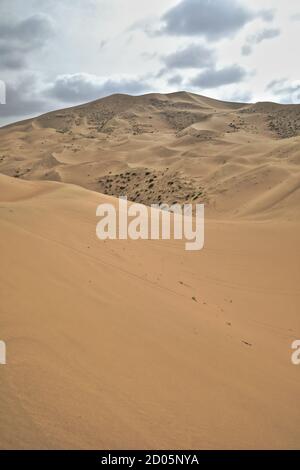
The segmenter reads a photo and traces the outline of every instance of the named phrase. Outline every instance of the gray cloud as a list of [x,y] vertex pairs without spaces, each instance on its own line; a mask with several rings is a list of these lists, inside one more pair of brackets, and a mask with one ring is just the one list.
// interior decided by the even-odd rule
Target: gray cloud
[[150,90],[152,88],[143,79],[135,78],[122,78],[118,79],[112,78],[103,78],[93,75],[82,73],[77,73],[75,74],[71,74],[58,76],[53,84],[48,87],[47,95],[51,97],[55,98],[64,102],[76,103],[81,102],[91,101],[110,94],[117,93],[139,94]]
[[275,9],[270,9],[266,10],[261,10],[258,12],[257,12],[256,16],[261,18],[265,21],[268,22],[272,22],[274,18],[275,14]]
[[297,13],[291,16],[291,20],[296,21],[300,21],[300,13]]
[[248,36],[246,43],[242,48],[242,54],[245,55],[250,55],[253,49],[253,45],[259,44],[265,40],[273,39],[274,38],[278,37],[281,33],[281,31],[277,28],[267,28],[269,29],[264,29],[250,36]]
[[178,86],[182,84],[183,82],[183,77],[181,75],[177,74],[168,79],[168,85],[173,86]]
[[265,29],[249,37],[249,40],[257,44],[267,39],[271,39],[276,37],[280,35],[281,31],[277,28],[268,28],[270,29]]
[[249,91],[241,91],[239,90],[234,92],[228,97],[226,99],[231,102],[246,103],[250,103],[252,99],[252,93]]
[[272,81],[267,85],[266,90],[270,91],[274,94],[279,97],[281,103],[300,103],[300,82],[291,83],[287,79],[283,78],[284,79],[277,79]]
[[213,68],[204,71],[197,75],[190,81],[190,85],[194,87],[201,88],[216,88],[225,85],[241,82],[245,78],[247,74],[245,70],[241,67],[237,65],[231,65],[218,70]]
[[248,44],[243,45],[241,50],[242,54],[242,55],[247,56],[251,54],[252,52],[252,47],[251,45],[247,43]]
[[259,17],[266,21],[270,21],[273,17],[273,11],[265,10],[258,12],[254,12],[248,9],[237,0],[181,0],[179,3],[165,13],[161,18],[163,25],[158,33],[180,36],[203,36],[210,40],[217,40],[223,37],[231,36],[252,20]]
[[10,117],[14,117],[18,118],[19,116],[26,117],[26,116],[40,113],[49,109],[49,104],[41,95],[38,91],[39,87],[38,81],[36,76],[32,74],[26,74],[16,82],[6,82],[6,105],[1,105],[0,118]]
[[197,68],[202,68],[211,67],[215,62],[215,51],[208,47],[204,45],[198,44],[190,44],[188,46],[168,55],[162,56],[161,59],[165,65],[166,69],[174,69]]
[[51,21],[49,17],[43,14],[36,14],[22,21],[10,23],[6,20],[0,22],[0,49],[1,59],[0,68],[15,69],[24,67],[26,63],[25,56],[32,51],[43,47],[48,40],[53,36],[54,32],[53,22]]
[[26,63],[24,55],[24,52],[21,53],[20,51],[12,49],[11,45],[7,44],[3,44],[0,40],[0,55],[1,59],[0,66],[1,69],[20,69],[24,67],[25,67]]

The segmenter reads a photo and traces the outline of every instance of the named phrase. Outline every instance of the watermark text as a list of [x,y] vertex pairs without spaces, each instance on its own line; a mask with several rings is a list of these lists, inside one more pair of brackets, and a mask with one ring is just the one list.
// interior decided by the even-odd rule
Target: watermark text
[[292,364],[295,365],[300,365],[300,340],[296,340],[292,343],[291,348],[296,351],[294,351],[291,357]]
[[138,203],[134,203],[128,204],[126,196],[119,198],[118,212],[114,205],[109,203],[100,204],[97,208],[96,212],[96,216],[101,218],[96,227],[96,235],[100,240],[104,240],[108,239],[113,240],[119,239],[123,240],[127,239],[136,240],[141,239],[145,240],[149,239],[154,240],[167,240],[171,239],[178,240],[185,240],[185,250],[190,251],[201,250],[204,245],[204,204],[176,204],[172,205],[162,204],[153,204],[150,208]]
[[6,363],[6,343],[4,341],[0,340],[0,365],[5,365]]

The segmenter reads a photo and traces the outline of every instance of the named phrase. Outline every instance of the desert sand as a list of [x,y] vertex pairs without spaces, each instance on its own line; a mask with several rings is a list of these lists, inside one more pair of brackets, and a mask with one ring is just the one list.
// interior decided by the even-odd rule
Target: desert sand
[[[224,103],[187,93],[138,97],[118,95],[75,108],[56,112],[0,129],[0,257],[0,339],[7,343],[7,365],[0,367],[0,449],[219,449],[296,449],[300,447],[300,367],[291,363],[291,343],[300,337],[300,275],[299,220],[300,106],[285,106],[268,103],[252,104]],[[142,203],[163,202],[204,202],[206,207],[205,246],[201,252],[186,252],[182,241],[167,240],[149,241],[116,240],[101,241],[96,238],[96,206],[103,201],[117,205],[116,196],[123,195]]]

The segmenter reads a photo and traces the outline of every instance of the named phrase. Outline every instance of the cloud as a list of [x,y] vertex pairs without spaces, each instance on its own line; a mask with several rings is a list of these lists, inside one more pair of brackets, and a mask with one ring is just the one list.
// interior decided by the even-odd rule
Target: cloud
[[1,39],[0,42],[0,55],[1,59],[0,66],[1,69],[20,69],[26,66],[26,62],[24,55],[24,52],[18,51],[17,49],[13,50],[12,49],[11,45],[1,43]]
[[252,53],[252,49],[251,45],[247,44],[243,45],[243,46],[241,50],[242,51],[242,55],[247,56],[251,54]]
[[18,117],[20,116],[25,117],[29,115],[38,114],[49,109],[49,104],[39,92],[40,83],[36,75],[32,74],[26,74],[14,82],[10,81],[6,82],[6,105],[1,105],[1,118],[6,117]]
[[271,28],[269,29],[265,29],[249,37],[249,40],[257,44],[267,39],[271,39],[276,37],[280,35],[281,31],[277,28]]
[[276,28],[268,28],[257,32],[257,33],[250,36],[248,36],[246,43],[242,48],[242,54],[245,55],[250,55],[253,49],[253,45],[259,44],[265,40],[267,40],[272,39],[278,37],[281,33],[280,29]]
[[168,79],[168,85],[173,86],[178,86],[182,84],[183,82],[183,77],[181,75],[177,74]]
[[167,70],[174,69],[197,68],[202,68],[211,67],[215,62],[215,52],[210,48],[204,45],[198,44],[191,44],[186,47],[178,50],[171,54],[162,56],[161,59],[165,66]]
[[245,78],[247,74],[245,70],[241,67],[237,65],[233,65],[218,69],[213,68],[206,70],[197,75],[191,80],[189,84],[194,87],[201,88],[216,88],[222,86],[240,82]]
[[108,44],[108,40],[103,39],[102,41],[101,39],[99,46],[99,50],[100,50],[104,49],[107,45]]
[[265,10],[259,10],[261,11],[257,12],[257,16],[264,20],[264,21],[268,22],[272,22],[275,16],[275,9],[267,9],[269,10],[263,9]]
[[35,14],[22,21],[10,23],[6,20],[6,21],[1,20],[0,25],[0,46],[1,62],[0,67],[10,69],[19,69],[24,67],[26,63],[25,55],[26,57],[31,51],[39,49],[44,46],[49,39],[54,35],[54,28],[52,20],[47,15],[41,14]]
[[74,103],[91,101],[114,93],[119,93],[138,94],[150,91],[151,87],[147,82],[142,79],[129,77],[115,78],[105,78],[85,73],[78,73],[74,74],[59,75],[53,83],[48,87],[47,94],[51,97],[67,103]]
[[256,12],[250,10],[237,0],[181,0],[179,3],[167,11],[161,18],[162,26],[158,32],[160,34],[166,34],[178,36],[202,36],[210,41],[232,36],[249,22],[258,17],[262,18],[265,21],[270,21],[274,15],[272,11],[268,10],[264,10]]
[[300,81],[293,82],[287,81],[289,80],[284,78],[282,79],[277,79],[272,81],[267,85],[266,90],[271,91],[274,95],[278,96],[281,103],[295,103],[295,104],[300,102]]
[[252,93],[249,91],[245,90],[245,91],[238,90],[225,97],[226,101],[241,103],[250,103],[252,99]]
[[292,21],[300,21],[300,13],[297,13],[295,14],[290,17]]

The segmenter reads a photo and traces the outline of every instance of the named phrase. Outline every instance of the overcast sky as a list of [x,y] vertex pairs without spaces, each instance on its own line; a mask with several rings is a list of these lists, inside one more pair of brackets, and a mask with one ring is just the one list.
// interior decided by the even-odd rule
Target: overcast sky
[[140,94],[154,91],[163,93],[181,90],[186,90],[224,100],[237,101],[270,101],[300,103],[300,67],[299,54],[300,32],[300,0],[93,0],[0,0],[0,79],[6,83],[6,104],[0,104],[0,125],[52,110],[86,102],[116,92],[134,94]]

